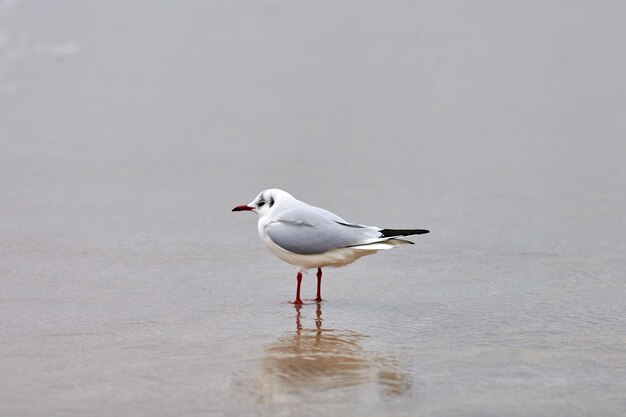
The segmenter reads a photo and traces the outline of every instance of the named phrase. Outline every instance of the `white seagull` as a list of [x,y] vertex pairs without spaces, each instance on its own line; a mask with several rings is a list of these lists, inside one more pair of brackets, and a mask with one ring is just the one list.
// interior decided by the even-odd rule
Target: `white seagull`
[[302,304],[300,293],[302,272],[312,268],[317,268],[317,295],[314,301],[322,302],[321,293],[322,268],[343,266],[351,263],[363,256],[374,254],[381,250],[391,249],[404,244],[413,244],[413,242],[398,238],[411,235],[424,234],[430,231],[422,229],[382,229],[378,227],[349,223],[337,215],[321,208],[315,207],[298,200],[285,191],[278,189],[268,189],[260,193],[250,204],[236,206],[232,211],[254,211],[258,216],[258,232],[261,239],[271,252],[284,261],[298,267],[296,297],[292,304]]

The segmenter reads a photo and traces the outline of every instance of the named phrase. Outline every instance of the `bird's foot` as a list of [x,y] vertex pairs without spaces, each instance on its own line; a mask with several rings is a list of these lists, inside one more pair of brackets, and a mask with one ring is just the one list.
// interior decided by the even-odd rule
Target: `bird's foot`
[[291,301],[288,303],[296,305],[301,305],[303,304],[302,300],[299,297],[294,300],[295,301]]
[[308,301],[318,303],[324,301],[326,301],[321,298],[322,297],[316,297],[318,298],[310,299],[305,299],[305,301]]

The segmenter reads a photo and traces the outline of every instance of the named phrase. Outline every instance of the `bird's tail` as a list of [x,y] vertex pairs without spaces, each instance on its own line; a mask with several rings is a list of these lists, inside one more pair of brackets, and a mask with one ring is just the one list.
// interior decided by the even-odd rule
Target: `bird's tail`
[[403,239],[389,238],[375,241],[371,243],[362,244],[358,245],[348,246],[348,248],[369,251],[375,251],[391,249],[405,244],[414,244],[413,242]]
[[381,237],[389,238],[392,237],[400,237],[414,235],[424,234],[429,233],[429,230],[421,229],[380,229]]
[[399,239],[399,237],[429,233],[429,231],[422,229],[382,229],[377,231],[382,234],[380,237],[372,239],[368,242],[355,245],[347,246],[347,248],[370,251],[374,251],[390,249],[406,244],[414,244],[413,242],[403,239]]

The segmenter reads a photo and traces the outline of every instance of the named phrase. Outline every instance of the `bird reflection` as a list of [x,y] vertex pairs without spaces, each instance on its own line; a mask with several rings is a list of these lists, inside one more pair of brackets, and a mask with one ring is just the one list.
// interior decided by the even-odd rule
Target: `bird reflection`
[[259,376],[257,382],[257,388],[260,399],[264,402],[286,401],[290,396],[318,396],[329,395],[337,399],[343,394],[357,391],[368,396],[373,393],[385,400],[406,393],[411,386],[410,379],[406,373],[402,372],[394,359],[364,350],[358,343],[366,336],[352,331],[323,328],[322,308],[320,303],[316,303],[315,312],[314,327],[303,325],[302,305],[294,305],[296,332],[288,332],[266,347],[263,351]]

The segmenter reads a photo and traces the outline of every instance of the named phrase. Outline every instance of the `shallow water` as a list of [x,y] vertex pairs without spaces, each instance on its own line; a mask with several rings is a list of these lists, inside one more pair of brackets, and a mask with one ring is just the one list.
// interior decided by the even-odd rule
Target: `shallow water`
[[[475,2],[403,4],[256,2],[40,2],[0,1],[0,354],[0,414],[10,416],[308,415],[325,416],[621,415],[626,407],[626,240],[626,151],[625,10],[621,4],[572,2],[543,4]],[[349,267],[325,271],[322,304],[291,305],[296,272],[266,251],[258,240],[253,215],[229,212],[267,187],[282,187],[301,199],[329,209],[351,221],[382,226],[429,228],[432,233],[414,238],[415,245],[361,259]],[[314,296],[315,277],[310,273],[303,282],[304,297]]]

